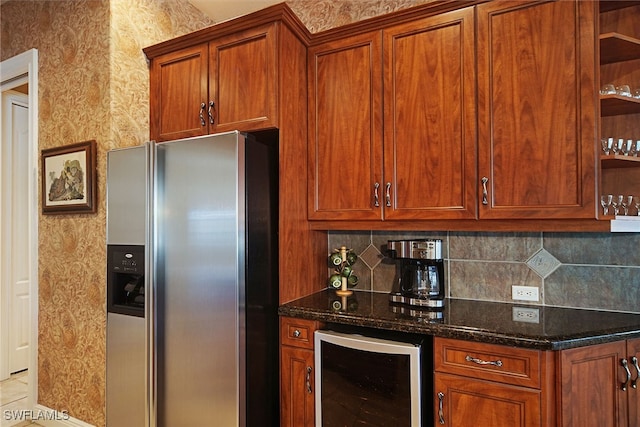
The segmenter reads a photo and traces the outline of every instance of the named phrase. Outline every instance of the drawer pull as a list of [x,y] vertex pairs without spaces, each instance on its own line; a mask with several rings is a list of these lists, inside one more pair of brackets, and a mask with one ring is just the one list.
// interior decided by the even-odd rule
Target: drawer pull
[[305,380],[306,386],[306,390],[308,394],[312,394],[311,381],[311,375],[312,369],[309,365],[306,369],[306,376]]
[[626,378],[625,382],[621,384],[621,388],[622,392],[627,390],[627,386],[628,384],[631,379],[631,372],[630,372],[627,360],[623,358],[621,361],[620,361],[626,372]]
[[208,112],[209,122],[212,126],[215,123],[214,118],[212,113],[212,109],[215,105],[214,101],[210,101],[209,104]]
[[443,407],[444,393],[440,392],[439,391],[437,395],[438,399],[438,410],[439,422],[441,425],[445,424],[444,414],[443,411]]
[[375,182],[374,185],[374,207],[378,207],[380,206],[379,201],[379,196],[378,192],[380,185],[378,182]]
[[295,329],[293,333],[293,337],[295,338],[299,338],[301,335],[301,334],[300,330],[296,329]]
[[503,363],[501,360],[491,361],[484,361],[480,359],[471,357],[472,356],[467,355],[465,358],[466,361],[475,363],[481,365],[491,365],[499,367],[503,367]]
[[636,371],[636,377],[631,383],[632,388],[636,389],[637,387],[637,382],[640,377],[640,368],[638,364],[638,359],[636,356],[632,356],[634,357],[631,357],[631,361]]

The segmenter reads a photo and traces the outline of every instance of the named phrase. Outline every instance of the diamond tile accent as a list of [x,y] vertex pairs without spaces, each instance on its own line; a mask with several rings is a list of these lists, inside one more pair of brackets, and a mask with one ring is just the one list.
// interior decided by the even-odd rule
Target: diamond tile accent
[[550,253],[543,248],[534,254],[526,263],[536,274],[543,278],[547,277],[561,265],[561,262],[557,259]]
[[361,254],[359,254],[360,259],[372,269],[376,267],[381,261],[383,257],[380,252],[374,245],[370,244]]

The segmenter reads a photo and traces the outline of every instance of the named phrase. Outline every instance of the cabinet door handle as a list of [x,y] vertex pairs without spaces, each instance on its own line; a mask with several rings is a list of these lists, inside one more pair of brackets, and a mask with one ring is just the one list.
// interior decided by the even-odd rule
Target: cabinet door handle
[[487,184],[489,180],[487,177],[483,177],[481,180],[483,188],[483,192],[482,203],[483,205],[487,205],[488,203],[488,197]]
[[631,383],[632,388],[636,389],[637,387],[637,382],[640,377],[640,368],[638,362],[638,358],[635,356],[631,356],[631,361],[636,371],[636,377]]
[[391,183],[389,182],[387,182],[386,187],[386,192],[385,196],[386,198],[386,205],[387,207],[391,207],[391,199],[390,195]]
[[443,411],[443,407],[444,393],[440,392],[439,391],[437,395],[438,399],[438,410],[439,422],[441,425],[445,424],[444,414]]
[[622,358],[624,359],[621,359],[621,363],[624,368],[626,372],[626,380],[625,382],[621,384],[621,388],[622,392],[627,390],[627,386],[629,382],[631,379],[631,372],[630,372],[627,360],[627,359]]
[[491,365],[499,367],[503,367],[503,363],[501,360],[491,361],[486,361],[476,358],[474,358],[469,355],[468,354],[465,358],[466,361],[475,363],[481,365]]
[[199,116],[200,120],[201,126],[205,126],[206,124],[204,117],[204,113],[206,106],[205,102],[201,103]]
[[379,196],[378,192],[380,185],[378,182],[375,182],[374,185],[374,205],[375,207],[379,207],[380,206],[379,201]]
[[209,103],[208,114],[210,124],[214,125],[214,117],[212,113],[212,107],[213,109],[215,105],[214,101],[210,101]]
[[308,394],[312,394],[311,379],[312,368],[309,365],[306,369],[306,379],[305,377],[306,390]]

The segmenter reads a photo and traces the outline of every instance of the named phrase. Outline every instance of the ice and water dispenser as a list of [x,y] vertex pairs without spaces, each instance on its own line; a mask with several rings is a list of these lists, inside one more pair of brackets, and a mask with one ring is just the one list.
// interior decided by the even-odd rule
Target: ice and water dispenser
[[145,287],[144,275],[145,261],[144,245],[108,245],[107,250],[107,312],[144,317]]

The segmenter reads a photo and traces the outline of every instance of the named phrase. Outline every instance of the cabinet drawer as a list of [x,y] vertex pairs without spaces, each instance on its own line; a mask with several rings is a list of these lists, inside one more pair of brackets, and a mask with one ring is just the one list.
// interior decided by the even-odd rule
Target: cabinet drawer
[[319,322],[315,321],[294,318],[280,317],[280,331],[281,345],[286,345],[305,348],[309,349],[313,349],[314,333],[319,326]]
[[434,342],[434,369],[438,372],[448,373],[504,383],[535,388],[540,388],[541,382],[541,356],[539,351],[498,345],[478,343],[452,339],[436,338]]

